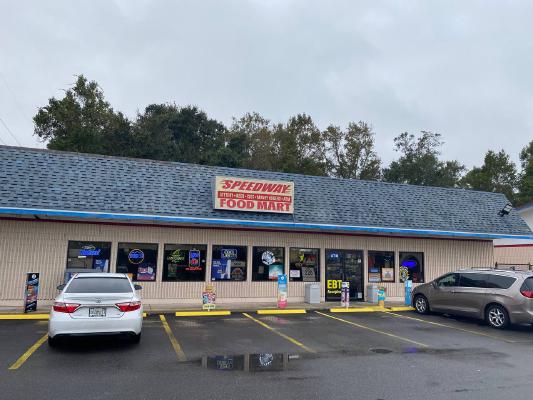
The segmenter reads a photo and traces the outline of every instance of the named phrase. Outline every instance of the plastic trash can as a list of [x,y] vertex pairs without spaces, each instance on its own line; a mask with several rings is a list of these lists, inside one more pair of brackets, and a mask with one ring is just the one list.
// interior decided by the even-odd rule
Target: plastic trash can
[[377,304],[378,302],[378,285],[376,284],[369,284],[371,285],[367,285],[367,301],[370,303]]
[[305,302],[311,304],[319,304],[320,302],[320,288],[319,284],[310,284],[305,286]]

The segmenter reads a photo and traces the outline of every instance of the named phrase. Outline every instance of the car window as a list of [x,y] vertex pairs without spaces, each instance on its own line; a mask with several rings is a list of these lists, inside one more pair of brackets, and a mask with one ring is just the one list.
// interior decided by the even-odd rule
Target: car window
[[127,293],[132,292],[132,288],[127,278],[95,277],[79,277],[73,279],[67,287],[64,293]]
[[533,277],[529,277],[531,278],[527,278],[523,283],[520,289],[520,291],[533,291]]
[[489,274],[469,273],[460,273],[460,281],[459,286],[464,287],[484,288],[488,287],[488,280]]
[[507,276],[492,274],[489,275],[488,284],[489,289],[490,288],[507,289],[516,281],[516,278]]
[[437,286],[442,287],[447,287],[458,286],[458,274],[456,273],[452,273],[440,278],[436,281]]

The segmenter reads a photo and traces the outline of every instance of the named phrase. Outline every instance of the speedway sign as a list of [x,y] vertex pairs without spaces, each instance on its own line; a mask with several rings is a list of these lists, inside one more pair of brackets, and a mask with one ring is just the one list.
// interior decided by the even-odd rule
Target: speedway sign
[[213,197],[214,197],[214,209],[241,211],[260,212],[285,213],[292,214],[294,207],[294,182],[263,180],[248,178],[241,178],[220,176],[216,176],[215,180]]

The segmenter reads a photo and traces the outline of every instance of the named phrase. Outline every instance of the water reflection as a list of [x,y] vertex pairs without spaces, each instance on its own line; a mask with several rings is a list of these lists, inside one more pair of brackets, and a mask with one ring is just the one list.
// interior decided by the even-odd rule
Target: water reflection
[[254,353],[252,354],[203,356],[201,362],[203,368],[227,371],[261,372],[272,371],[280,371],[287,370],[290,362],[301,358],[298,354],[278,353]]

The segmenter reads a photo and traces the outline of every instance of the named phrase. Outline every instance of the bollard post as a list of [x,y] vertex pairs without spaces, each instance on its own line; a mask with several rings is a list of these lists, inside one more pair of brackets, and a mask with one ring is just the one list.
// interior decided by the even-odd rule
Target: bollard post
[[411,306],[411,300],[412,284],[412,280],[406,280],[405,283],[405,305],[407,306]]

